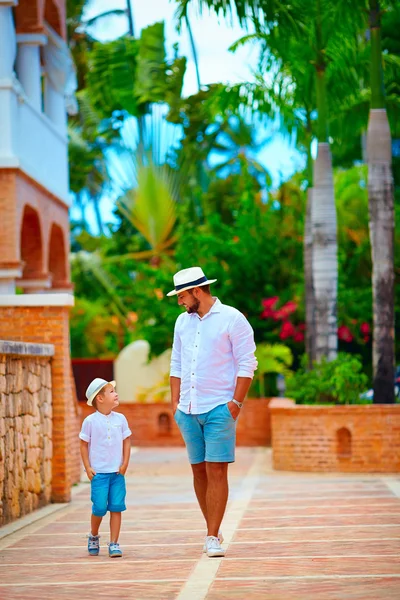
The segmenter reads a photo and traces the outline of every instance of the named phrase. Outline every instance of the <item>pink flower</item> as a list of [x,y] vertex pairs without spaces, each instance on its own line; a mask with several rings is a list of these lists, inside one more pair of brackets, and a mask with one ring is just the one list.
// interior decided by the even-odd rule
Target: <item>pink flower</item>
[[361,333],[365,336],[368,336],[370,333],[370,327],[368,323],[366,322],[365,322],[360,325],[360,329]]
[[282,327],[279,335],[282,340],[289,338],[294,336],[296,332],[295,328],[291,322],[287,321],[285,321],[282,325]]
[[341,325],[338,329],[338,338],[341,340],[349,343],[350,342],[354,339],[352,334],[348,327],[344,325]]
[[273,318],[275,313],[272,308],[277,302],[279,299],[277,296],[266,299],[263,299],[262,302],[264,309],[260,316],[261,319]]
[[293,338],[295,342],[303,342],[304,340],[304,335],[301,331],[297,331],[294,336],[294,338]]

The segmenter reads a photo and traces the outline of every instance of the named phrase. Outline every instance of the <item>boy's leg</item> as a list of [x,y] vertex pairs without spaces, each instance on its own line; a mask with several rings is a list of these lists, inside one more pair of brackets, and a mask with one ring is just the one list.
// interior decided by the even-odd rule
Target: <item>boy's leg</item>
[[121,526],[122,517],[122,513],[120,512],[110,512],[110,543],[116,543],[118,542]]
[[91,532],[92,536],[97,536],[98,534],[100,525],[102,521],[102,517],[97,516],[92,513],[91,518]]
[[125,500],[126,494],[126,490],[125,477],[121,474],[116,473],[111,475],[108,503],[108,509],[110,512],[110,543],[117,543],[118,541],[121,525],[122,515],[121,513],[126,510]]

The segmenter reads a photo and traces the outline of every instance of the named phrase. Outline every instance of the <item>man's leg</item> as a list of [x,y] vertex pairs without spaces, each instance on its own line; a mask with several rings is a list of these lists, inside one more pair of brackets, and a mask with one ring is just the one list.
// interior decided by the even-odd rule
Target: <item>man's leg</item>
[[220,527],[226,508],[228,497],[228,463],[206,462],[207,483],[206,494],[206,506],[207,516],[206,520],[208,529],[207,535],[218,537]]
[[191,465],[193,473],[193,480],[195,493],[200,507],[208,527],[207,495],[207,477],[206,462]]
[[207,496],[208,536],[218,537],[219,528],[221,524],[226,508],[228,497],[228,464],[235,461],[236,426],[237,424],[233,418],[226,403],[218,406],[210,411],[205,419],[204,426],[204,434],[206,450],[205,458],[207,477]]

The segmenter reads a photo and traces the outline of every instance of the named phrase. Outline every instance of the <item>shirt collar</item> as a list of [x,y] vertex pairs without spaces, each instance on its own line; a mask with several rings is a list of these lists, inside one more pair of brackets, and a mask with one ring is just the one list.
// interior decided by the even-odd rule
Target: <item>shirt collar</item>
[[218,298],[217,297],[213,297],[215,301],[214,303],[208,312],[202,317],[201,317],[196,313],[192,313],[196,315],[198,319],[203,320],[213,313],[217,313],[221,312],[221,308],[222,304]]
[[99,411],[96,411],[96,414],[102,419],[108,419],[112,417],[114,413],[112,411],[107,415],[104,414]]

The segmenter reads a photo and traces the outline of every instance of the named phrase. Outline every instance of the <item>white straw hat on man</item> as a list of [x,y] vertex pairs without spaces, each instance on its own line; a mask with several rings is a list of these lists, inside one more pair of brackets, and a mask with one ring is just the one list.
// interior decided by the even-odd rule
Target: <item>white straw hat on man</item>
[[181,270],[174,275],[173,280],[175,287],[176,288],[168,293],[167,292],[167,296],[172,296],[176,295],[181,292],[191,289],[195,287],[199,287],[211,284],[217,281],[217,279],[208,280],[203,271],[200,267],[192,267],[185,269]]

